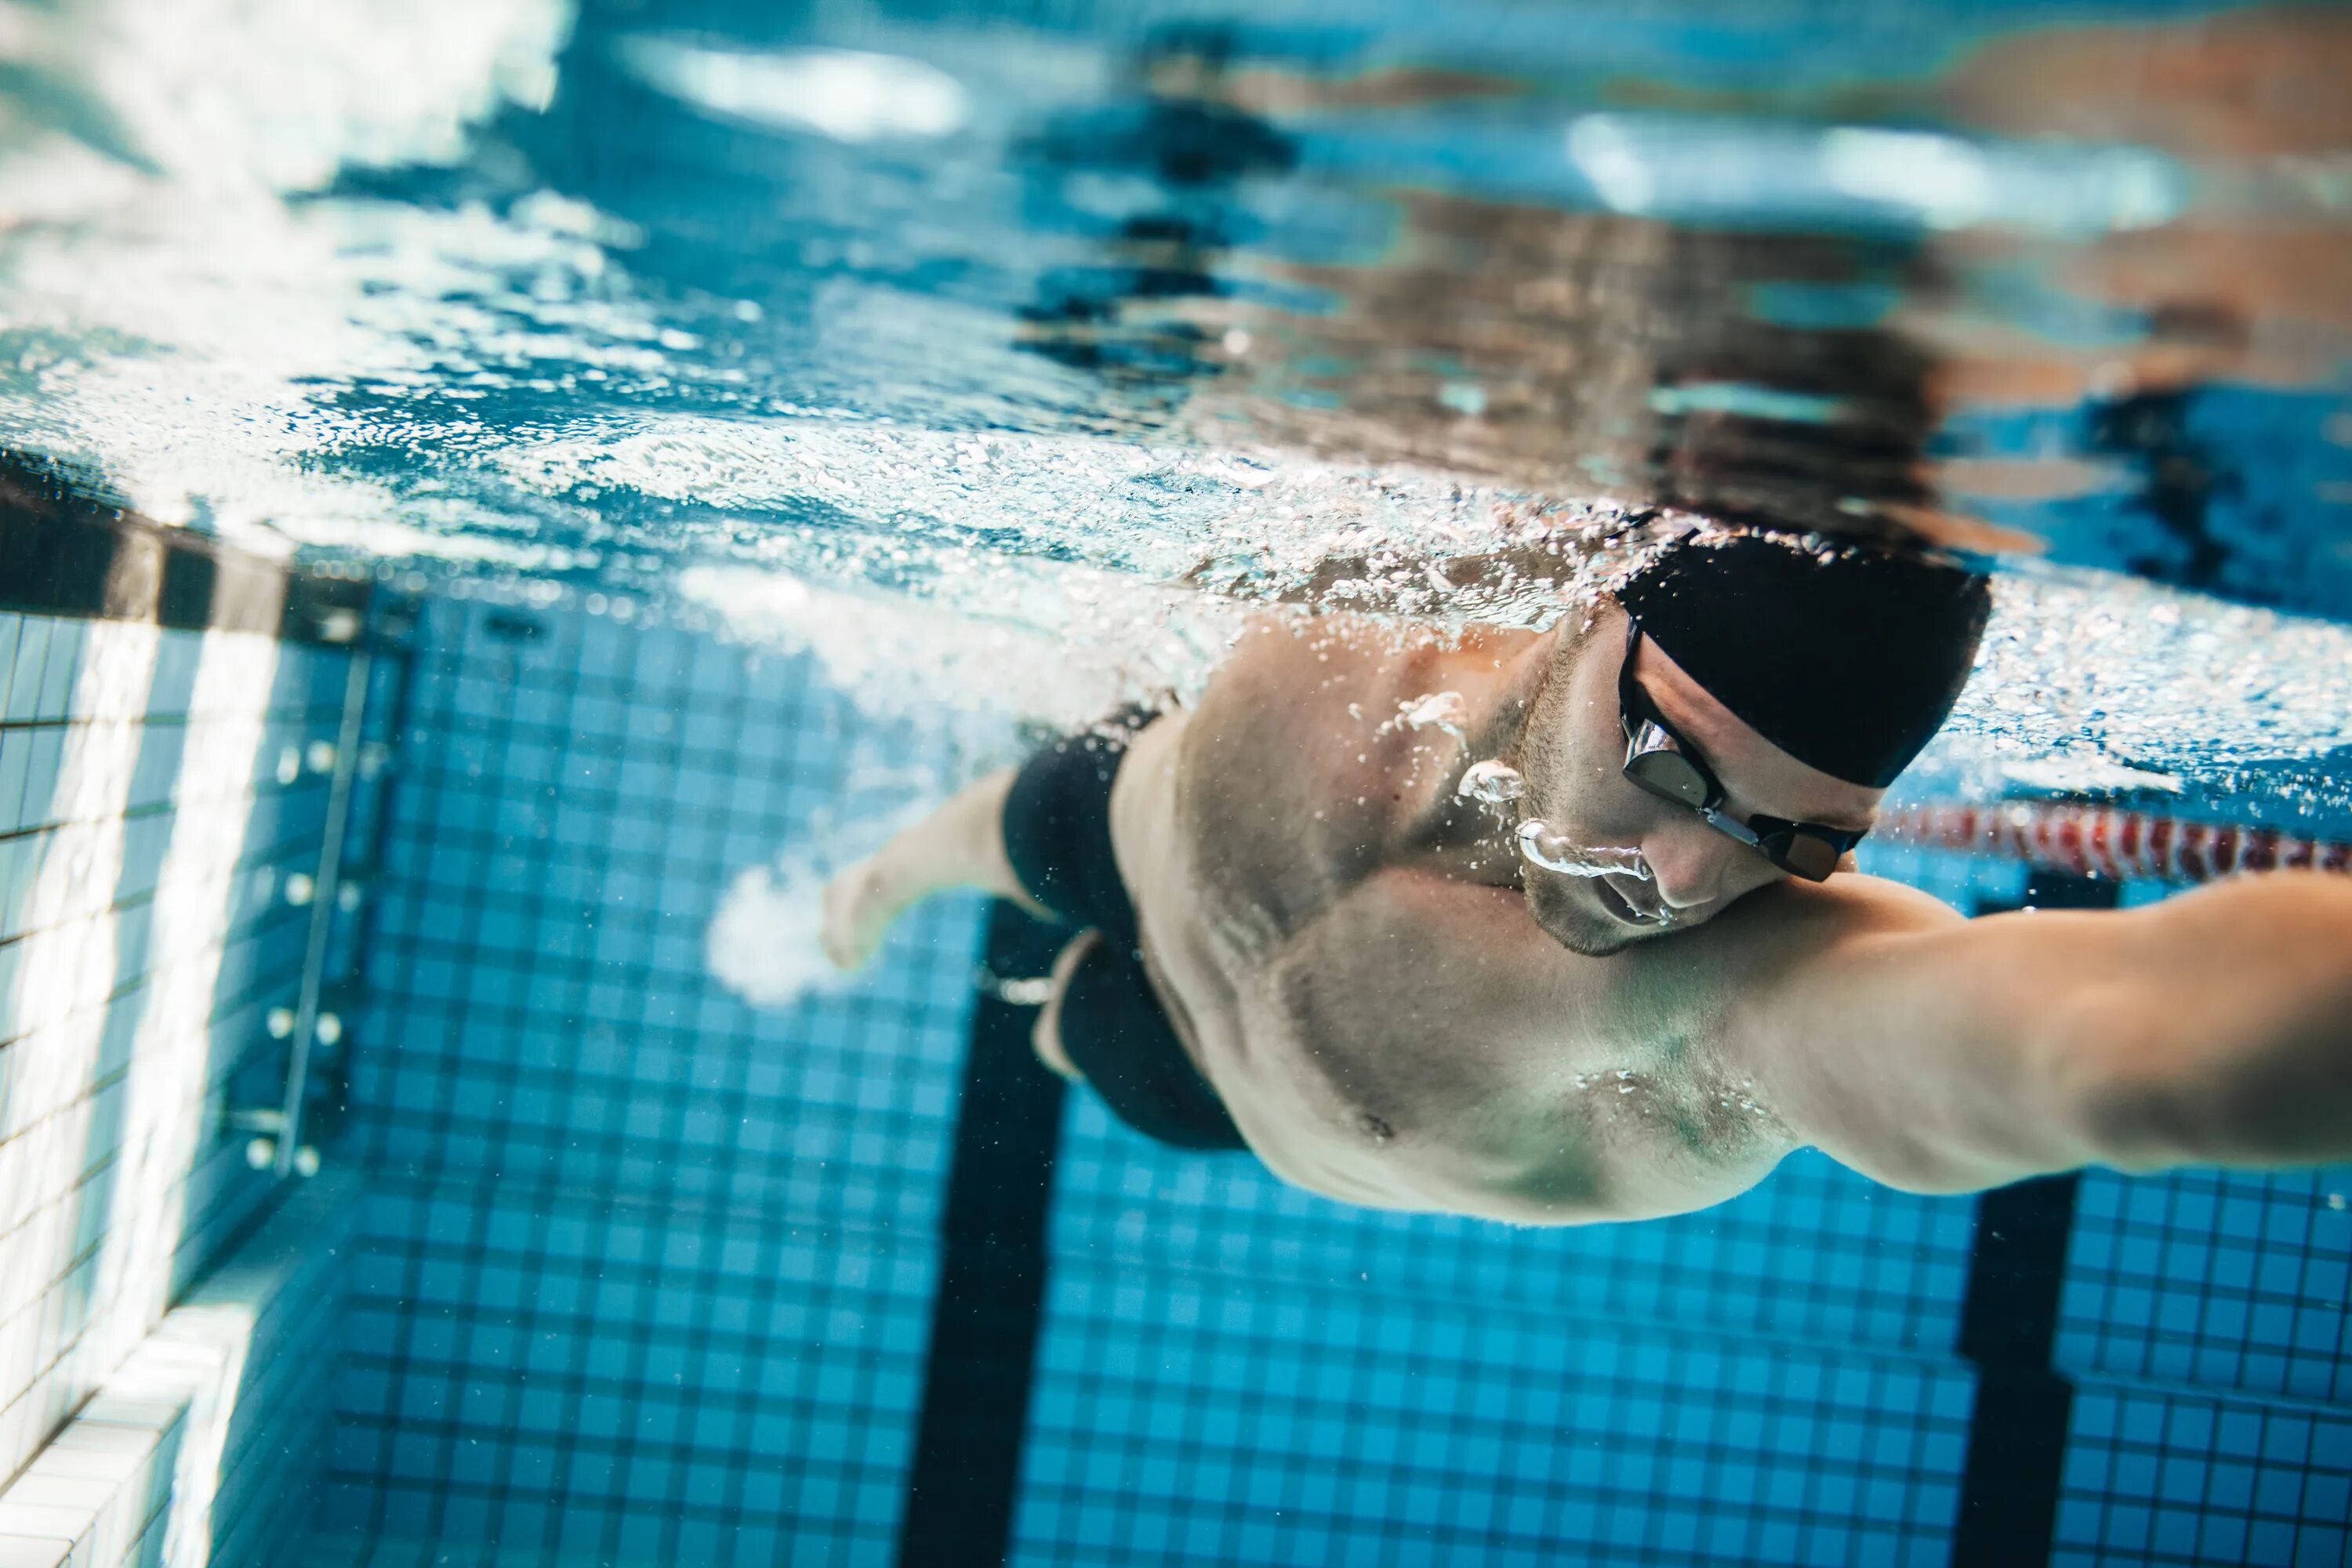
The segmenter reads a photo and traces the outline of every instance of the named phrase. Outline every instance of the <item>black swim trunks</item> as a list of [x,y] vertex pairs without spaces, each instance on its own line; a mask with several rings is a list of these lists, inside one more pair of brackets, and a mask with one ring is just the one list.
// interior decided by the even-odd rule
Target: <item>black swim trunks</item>
[[1165,1015],[1142,965],[1136,912],[1113,858],[1109,816],[1111,787],[1131,739],[1155,715],[1130,708],[1094,731],[1065,737],[1042,749],[1022,768],[1009,793],[1003,816],[1003,839],[1012,868],[1029,896],[1072,925],[1096,928],[1102,935],[1072,973],[1063,997],[1059,1032],[1065,1054],[1121,1121],[1163,1143],[1199,1151],[1247,1147],[1216,1093],[1193,1065]]

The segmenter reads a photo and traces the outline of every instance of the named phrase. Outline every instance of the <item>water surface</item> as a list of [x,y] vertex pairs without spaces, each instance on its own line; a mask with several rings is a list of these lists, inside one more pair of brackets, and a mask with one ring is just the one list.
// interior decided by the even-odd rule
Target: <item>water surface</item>
[[6,13],[13,81],[0,138],[0,444],[146,513],[270,551],[346,555],[618,616],[716,618],[746,640],[812,647],[874,707],[961,706],[975,753],[1009,744],[1011,717],[1079,718],[1125,690],[1194,684],[1246,608],[1289,598],[1417,617],[1545,622],[1578,571],[1495,575],[1651,507],[1920,542],[1998,563],[2002,611],[1957,724],[1905,787],[1936,795],[2084,789],[2309,826],[2343,822],[2352,664],[2352,410],[2346,405],[2352,16],[2332,9],[1886,5],[1830,25],[1810,6],[1265,5],[756,6],[427,0],[322,19],[303,5],[109,2]]

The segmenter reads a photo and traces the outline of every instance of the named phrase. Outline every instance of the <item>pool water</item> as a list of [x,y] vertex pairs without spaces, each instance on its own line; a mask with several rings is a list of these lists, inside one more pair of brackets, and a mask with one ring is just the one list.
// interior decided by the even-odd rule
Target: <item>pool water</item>
[[[2351,1172],[2084,1178],[1970,1201],[1906,1197],[1804,1154],[1738,1203],[1667,1223],[1553,1233],[1343,1209],[1237,1161],[1177,1158],[1019,1068],[1015,1016],[972,982],[1037,962],[975,901],[928,909],[854,982],[816,963],[809,889],[1045,723],[1202,680],[1244,616],[1277,602],[1540,626],[1586,578],[1495,587],[1474,566],[1664,508],[1943,549],[1997,572],[1997,618],[1954,723],[1896,787],[1897,804],[2082,798],[2352,838],[2352,11],[2167,3],[1397,5],[1392,0],[756,5],[738,0],[89,0],[0,11],[0,501],[58,494],[371,589],[362,727],[383,769],[347,829],[366,890],[326,921],[327,1003],[305,973],[286,868],[321,845],[349,651],[25,616],[0,679],[5,1107],[12,1274],[43,1284],[0,1299],[0,1506],[45,1506],[12,1476],[173,1302],[259,1311],[223,1426],[211,1524],[177,1527],[222,1562],[614,1563],[2345,1563],[2352,1512]],[[229,963],[185,1048],[89,1037],[36,1083],[31,969],[86,951],[94,1019],[165,970],[141,935],[172,815],[244,847],[216,868]],[[304,984],[339,1020],[314,1090],[328,1180],[257,1232],[278,1188],[240,1171],[247,1104]],[[1874,843],[1864,864],[1970,908],[2166,897],[2164,884],[2063,885],[2011,864]],[[189,1215],[131,1226],[125,1198],[50,1205],[120,1166]],[[161,1223],[175,1262],[133,1292],[96,1291]],[[214,735],[232,784],[179,794],[186,731]],[[131,889],[91,911],[58,900],[74,875]],[[40,1133],[35,1102],[82,1108],[73,1139]]]

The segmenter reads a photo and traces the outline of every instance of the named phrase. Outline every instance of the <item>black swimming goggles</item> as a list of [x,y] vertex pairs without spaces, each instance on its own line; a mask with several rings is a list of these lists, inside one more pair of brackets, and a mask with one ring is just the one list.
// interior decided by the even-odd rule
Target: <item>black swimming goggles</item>
[[1843,858],[1866,833],[1757,815],[1743,821],[1720,810],[1727,792],[1694,747],[1670,726],[1634,676],[1634,656],[1643,630],[1631,617],[1619,680],[1621,724],[1629,743],[1622,775],[1652,796],[1695,812],[1718,831],[1755,848],[1781,871],[1815,882],[1828,879]]

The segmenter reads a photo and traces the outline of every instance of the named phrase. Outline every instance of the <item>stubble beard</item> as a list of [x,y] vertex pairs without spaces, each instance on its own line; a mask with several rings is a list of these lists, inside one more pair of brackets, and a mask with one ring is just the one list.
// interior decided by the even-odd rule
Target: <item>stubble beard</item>
[[1639,931],[1627,928],[1623,923],[1581,907],[1568,888],[1540,871],[1529,869],[1526,895],[1527,905],[1538,926],[1566,950],[1583,957],[1601,958],[1612,957],[1641,942],[1666,933],[1664,930]]

